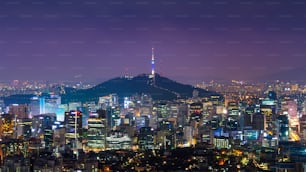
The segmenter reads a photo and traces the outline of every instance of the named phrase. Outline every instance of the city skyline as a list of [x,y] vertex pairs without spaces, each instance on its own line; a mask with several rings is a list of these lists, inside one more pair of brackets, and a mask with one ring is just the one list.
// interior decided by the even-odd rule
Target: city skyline
[[303,10],[306,5],[303,1],[259,1],[252,0],[246,1],[238,0],[233,2],[229,1],[128,1],[52,1],[15,1],[3,0],[0,5],[0,80],[28,79],[33,80],[73,80],[102,81],[127,74],[136,75],[143,73],[151,73],[151,48],[154,47],[155,59],[155,72],[185,83],[194,83],[198,81],[214,79],[228,80],[233,79],[253,80],[278,79],[287,79],[294,74],[300,71],[305,71],[306,41],[305,27],[306,14]]

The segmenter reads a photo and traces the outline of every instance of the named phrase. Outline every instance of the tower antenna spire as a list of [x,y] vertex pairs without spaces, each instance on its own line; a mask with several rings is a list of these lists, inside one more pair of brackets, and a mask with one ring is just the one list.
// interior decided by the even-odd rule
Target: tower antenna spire
[[151,65],[152,69],[151,74],[154,79],[155,75],[155,58],[154,53],[154,49],[152,46],[152,52],[151,63],[152,67]]

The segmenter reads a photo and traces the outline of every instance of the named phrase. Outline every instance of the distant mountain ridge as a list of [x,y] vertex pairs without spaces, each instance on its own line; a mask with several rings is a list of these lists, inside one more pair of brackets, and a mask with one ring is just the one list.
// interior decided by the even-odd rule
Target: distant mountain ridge
[[135,77],[118,77],[99,84],[94,87],[88,89],[82,90],[70,89],[72,88],[66,89],[66,94],[61,95],[63,103],[80,101],[81,102],[86,102],[93,101],[97,102],[99,97],[115,93],[120,97],[131,96],[137,94],[148,94],[152,96],[153,100],[173,100],[179,98],[185,98],[192,97],[193,91],[196,90],[198,91],[200,97],[203,97],[216,94],[218,93],[208,91],[198,88],[196,88],[190,85],[182,84],[156,74],[154,84],[152,79],[147,74],[143,74]]
[[261,77],[264,78],[266,80],[273,80],[290,81],[299,81],[305,83],[305,76],[302,74],[306,73],[306,67],[302,67],[298,68],[292,68],[284,69],[281,71],[265,76]]

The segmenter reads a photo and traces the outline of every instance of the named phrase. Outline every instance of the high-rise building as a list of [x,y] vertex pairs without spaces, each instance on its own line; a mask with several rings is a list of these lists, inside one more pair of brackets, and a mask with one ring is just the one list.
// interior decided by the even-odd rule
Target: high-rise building
[[290,128],[294,131],[299,133],[299,124],[300,126],[299,118],[297,110],[297,102],[294,100],[290,99],[282,102],[282,107],[281,107],[283,115],[286,115],[288,117],[289,123]]
[[227,108],[228,116],[229,117],[235,119],[233,120],[237,120],[239,118],[239,114],[240,110],[239,112],[239,107],[237,102],[228,102]]
[[69,111],[73,111],[80,110],[81,106],[82,108],[82,103],[80,102],[70,102],[68,105],[68,109]]
[[30,116],[32,117],[36,115],[42,114],[57,113],[59,106],[61,103],[61,98],[60,96],[51,94],[46,94],[48,95],[36,96],[32,97],[30,100],[29,108],[30,110]]
[[138,143],[139,149],[144,150],[149,150],[154,148],[154,132],[153,128],[149,127],[142,127],[141,129],[140,127],[138,138]]
[[60,104],[61,104],[61,97],[59,95],[55,95],[52,94],[48,95],[47,95],[43,98],[45,98],[45,113],[56,113],[58,109]]
[[164,120],[159,123],[159,125],[156,138],[156,145],[158,145],[163,149],[171,149],[175,148],[175,137],[174,126],[174,122],[170,121],[168,121]]
[[99,98],[99,102],[98,100],[99,107],[106,110],[108,106],[109,107],[115,106],[119,105],[119,98],[117,94],[109,94],[111,95],[100,97]]
[[74,110],[73,111],[67,112],[65,112],[65,118],[66,132],[65,136],[66,144],[70,144],[73,148],[76,148],[79,140],[81,143],[82,137],[82,112]]
[[32,117],[36,115],[43,114],[45,114],[45,99],[44,97],[40,97],[34,96],[36,97],[32,97],[30,100],[29,108],[30,110],[30,117]]
[[106,141],[107,149],[112,150],[127,149],[131,149],[131,147],[132,139],[129,137],[127,133],[123,133],[119,131],[113,131],[110,135],[109,137],[106,137]]
[[115,127],[119,126],[121,122],[120,115],[120,107],[118,106],[109,106],[111,107],[107,107],[106,111],[107,117],[107,125],[110,129],[114,129]]
[[53,128],[54,124],[56,121],[56,114],[39,114],[41,115],[37,115],[32,118],[32,136],[36,138],[40,138],[42,142],[44,147],[47,149],[51,149],[53,146],[53,132],[54,134]]
[[28,118],[20,118],[22,119],[17,119],[16,126],[16,130],[17,138],[22,138],[27,139],[31,138],[32,134],[32,120]]
[[266,115],[264,114],[259,113],[255,113],[253,116],[252,128],[255,130],[264,130],[266,129],[265,125],[266,127],[265,123],[266,125]]
[[289,137],[289,125],[288,116],[284,115],[279,115],[277,119],[278,121],[278,125],[279,137],[279,141],[288,141]]
[[9,111],[8,113],[12,115],[13,115],[17,116],[15,117],[19,119],[25,118],[28,118],[28,106],[24,104],[13,104],[9,106]]
[[275,119],[276,113],[276,104],[275,100],[266,99],[262,100],[262,101],[260,105],[260,113],[265,115],[265,129],[271,130],[275,127],[273,127],[273,123]]
[[188,108],[187,104],[180,104],[178,108],[177,121],[177,126],[181,127],[185,126],[186,121],[188,113]]
[[300,119],[300,129],[302,138],[305,142],[306,138],[306,115],[303,115]]
[[92,113],[89,115],[88,122],[87,142],[87,145],[86,150],[89,151],[93,151],[98,152],[106,149],[106,114],[105,110],[100,110],[96,113]]
[[0,126],[1,130],[0,128],[1,134],[0,132],[0,137],[4,137],[13,138],[14,136],[15,129],[16,125],[15,120],[15,116],[10,114],[1,114],[0,124],[1,128]]
[[39,114],[41,115],[37,115],[32,118],[32,135],[33,137],[40,138],[44,136],[46,128],[47,129],[51,129],[54,124],[54,123],[56,120],[56,115],[54,114]]
[[148,116],[138,116],[140,117],[136,117],[136,122],[135,120],[136,126],[136,128],[139,129],[143,127],[149,127],[149,120]]
[[156,114],[158,118],[158,119],[162,119],[170,117],[169,112],[168,106],[167,103],[163,102],[158,102],[160,103],[156,103],[153,107],[154,114],[155,112]]
[[4,113],[5,105],[4,104],[4,100],[2,99],[0,99],[0,114]]

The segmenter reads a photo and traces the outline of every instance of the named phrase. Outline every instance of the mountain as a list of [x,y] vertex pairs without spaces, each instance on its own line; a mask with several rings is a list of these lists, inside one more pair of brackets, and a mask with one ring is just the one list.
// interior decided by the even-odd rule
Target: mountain
[[193,91],[197,89],[199,96],[203,97],[215,94],[217,93],[207,91],[202,89],[196,88],[190,85],[185,85],[161,76],[157,74],[155,76],[155,80],[154,85],[152,78],[149,78],[149,75],[143,74],[138,76],[129,78],[127,77],[120,77],[112,79],[97,85],[94,87],[89,89],[81,90],[72,89],[66,90],[66,94],[62,94],[62,101],[63,103],[79,101],[83,102],[90,101],[98,101],[99,97],[115,93],[120,97],[131,96],[137,94],[148,94],[152,96],[153,100],[173,100],[179,98],[185,98],[192,97]]

